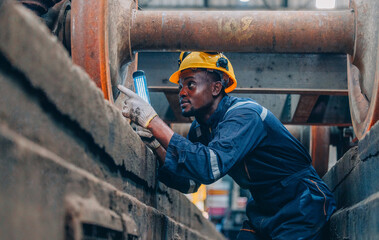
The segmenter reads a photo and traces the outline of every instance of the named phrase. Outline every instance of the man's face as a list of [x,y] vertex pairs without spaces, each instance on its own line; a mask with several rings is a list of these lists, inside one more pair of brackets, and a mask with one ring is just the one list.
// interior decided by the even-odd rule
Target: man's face
[[180,106],[182,111],[182,115],[186,117],[193,116],[206,113],[213,104],[214,100],[212,93],[212,86],[211,82],[207,78],[207,71],[197,70],[188,69],[181,72],[179,80],[179,94]]

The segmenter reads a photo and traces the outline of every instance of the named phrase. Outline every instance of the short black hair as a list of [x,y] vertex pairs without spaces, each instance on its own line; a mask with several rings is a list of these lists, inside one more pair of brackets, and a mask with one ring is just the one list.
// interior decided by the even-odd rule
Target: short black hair
[[207,78],[213,82],[221,82],[222,86],[221,94],[222,92],[222,94],[226,94],[225,91],[225,87],[223,81],[223,72],[215,70],[211,71],[210,71],[206,69],[201,69],[204,70],[207,72],[207,76],[210,76]]

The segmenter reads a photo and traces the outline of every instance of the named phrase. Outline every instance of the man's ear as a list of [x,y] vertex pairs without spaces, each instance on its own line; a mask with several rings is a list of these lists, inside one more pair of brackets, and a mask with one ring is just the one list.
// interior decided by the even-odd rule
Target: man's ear
[[212,94],[215,98],[216,97],[221,93],[222,89],[222,87],[223,87],[221,82],[219,81],[215,81],[217,82],[213,82],[212,85]]

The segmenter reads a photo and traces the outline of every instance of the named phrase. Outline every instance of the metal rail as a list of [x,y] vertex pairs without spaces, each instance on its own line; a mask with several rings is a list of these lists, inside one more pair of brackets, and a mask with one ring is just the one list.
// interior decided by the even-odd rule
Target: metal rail
[[[348,96],[348,90],[340,89],[294,89],[274,88],[236,88],[233,92],[233,93],[244,94],[288,94],[311,95],[325,95],[344,96]],[[147,88],[150,90],[148,91],[154,92],[175,93],[179,93],[178,88],[176,87],[161,87],[151,86]]]

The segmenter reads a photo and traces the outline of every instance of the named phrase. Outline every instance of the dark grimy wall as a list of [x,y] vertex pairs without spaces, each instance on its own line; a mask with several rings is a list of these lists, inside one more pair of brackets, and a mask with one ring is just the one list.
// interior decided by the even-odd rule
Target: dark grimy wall
[[336,199],[338,209],[336,213],[332,216],[330,226],[331,239],[341,240],[366,239],[378,239],[379,235],[379,141],[379,123],[376,123],[364,139],[359,142],[358,146],[349,150],[323,178],[331,189]]
[[107,236],[111,239],[224,239],[212,224],[204,218],[199,210],[182,194],[163,185],[156,180],[156,160],[153,154],[142,142],[115,106],[104,100],[101,92],[83,70],[73,64],[67,53],[36,16],[13,1],[1,1],[0,6],[0,192],[0,239],[81,239],[85,236],[98,238]]

